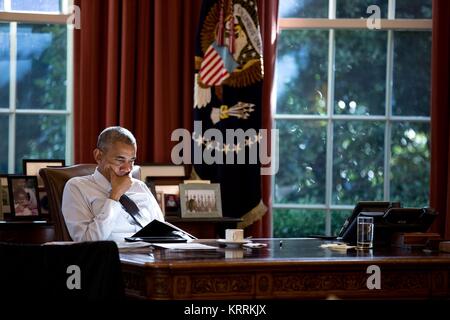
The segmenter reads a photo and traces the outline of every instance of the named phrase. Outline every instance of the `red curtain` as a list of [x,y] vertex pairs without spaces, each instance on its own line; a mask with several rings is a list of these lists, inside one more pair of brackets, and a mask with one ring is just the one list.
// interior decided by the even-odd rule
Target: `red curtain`
[[136,136],[138,143],[138,162],[169,162],[171,149],[174,143],[170,142],[170,135],[175,128],[192,128],[192,103],[195,35],[201,0],[164,0],[152,1],[130,0],[78,0],[74,2],[81,8],[81,29],[75,31],[74,144],[76,163],[93,162],[92,151],[96,144],[96,138],[102,129],[111,125],[121,125],[131,130]]
[[[113,125],[121,125],[131,130],[136,136],[138,143],[138,162],[170,162],[170,155],[172,147],[176,142],[169,141],[172,131],[178,128],[185,128],[192,131],[193,86],[194,72],[194,44],[202,0],[157,0],[153,1],[141,0],[76,0],[75,4],[81,8],[81,30],[75,30],[74,119],[74,146],[76,163],[93,163],[92,151],[95,147],[97,136],[103,128]],[[263,128],[271,129],[271,98],[275,61],[275,43],[277,26],[278,0],[270,1],[258,0],[261,31],[263,36],[265,77],[263,103]],[[271,232],[271,216],[270,211],[263,219],[249,228],[248,233],[256,237],[269,236]],[[262,181],[264,202],[270,209],[271,201],[271,176],[263,176]]]
[[[272,108],[274,105],[274,96],[272,92],[274,84],[274,80],[276,56],[276,43],[278,28],[278,0],[273,0],[269,1],[259,0],[258,5],[261,32],[263,43],[264,65],[264,75],[263,98],[262,129],[272,129]],[[256,222],[246,229],[246,234],[250,234],[255,237],[270,237],[272,234],[272,205],[271,182],[272,176],[266,175],[261,177],[262,181],[262,196],[264,204],[268,207],[268,211],[261,220]]]
[[450,124],[449,83],[450,67],[449,63],[450,57],[449,43],[450,37],[450,2],[447,0],[433,0],[432,70],[431,111],[431,166],[430,189],[430,206],[436,209],[439,213],[436,223],[433,226],[433,230],[438,232],[447,239],[450,239]]

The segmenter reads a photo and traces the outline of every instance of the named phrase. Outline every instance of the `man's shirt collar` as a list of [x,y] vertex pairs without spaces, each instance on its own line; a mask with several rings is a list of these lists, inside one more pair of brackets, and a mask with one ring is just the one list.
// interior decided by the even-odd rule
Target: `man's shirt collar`
[[97,184],[101,187],[108,192],[110,192],[112,188],[110,183],[102,173],[101,174],[97,167],[95,170],[95,171],[92,176],[96,184]]

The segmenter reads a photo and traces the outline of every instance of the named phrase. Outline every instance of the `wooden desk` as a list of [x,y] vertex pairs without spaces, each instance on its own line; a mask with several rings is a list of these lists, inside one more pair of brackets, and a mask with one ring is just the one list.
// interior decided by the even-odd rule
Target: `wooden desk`
[[[156,249],[146,254],[120,253],[127,296],[148,299],[180,299],[184,300],[209,299],[322,299],[332,296],[345,299],[355,299],[417,298],[422,299],[450,297],[450,254],[440,253],[425,253],[421,250],[413,251],[397,248],[384,248],[360,252],[353,249],[346,251],[333,251],[319,246],[327,241],[315,239],[282,239],[283,247],[279,245],[281,239],[255,239],[254,242],[266,243],[268,247],[259,249],[222,249],[203,251],[179,251]],[[368,290],[367,281],[371,274],[367,274],[367,268],[372,265],[377,265],[381,272],[381,289]],[[243,258],[225,258],[234,255]]]
[[6,242],[27,243],[42,243],[54,240],[54,228],[53,224],[46,221],[0,221],[0,241]]
[[[55,240],[54,239],[54,227],[53,223],[45,221],[6,221],[0,220],[0,241],[6,242],[27,243],[43,243]],[[179,217],[166,217],[167,221],[194,235],[199,238],[224,238],[224,230],[228,228],[236,228],[237,223],[243,220],[239,218],[199,218],[183,219]]]
[[236,228],[237,224],[243,220],[239,218],[224,217],[220,218],[181,218],[179,217],[165,216],[166,221],[171,223],[191,234],[198,238],[207,239],[224,238],[225,229],[229,228],[232,229]]

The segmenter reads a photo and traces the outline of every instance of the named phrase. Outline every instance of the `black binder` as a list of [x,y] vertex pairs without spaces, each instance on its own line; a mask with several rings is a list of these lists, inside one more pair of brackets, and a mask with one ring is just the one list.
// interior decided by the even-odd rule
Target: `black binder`
[[141,241],[157,243],[167,243],[186,242],[191,239],[195,239],[197,238],[183,230],[165,221],[163,222],[155,219],[145,226],[131,237],[126,237],[125,240],[130,242]]

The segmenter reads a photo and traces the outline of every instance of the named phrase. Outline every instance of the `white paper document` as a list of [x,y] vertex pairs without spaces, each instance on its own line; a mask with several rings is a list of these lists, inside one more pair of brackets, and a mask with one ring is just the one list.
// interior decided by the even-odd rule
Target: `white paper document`
[[131,251],[137,251],[144,250],[149,251],[151,244],[149,243],[139,241],[137,242],[132,242],[116,241],[116,243],[120,252]]
[[321,244],[320,247],[325,248],[327,248],[333,250],[346,250],[351,249],[356,247],[343,243],[327,243],[325,244]]
[[48,242],[41,244],[44,245],[68,245],[75,244],[78,242],[72,241],[50,241],[52,242]]
[[168,249],[177,250],[215,250],[218,248],[216,247],[207,245],[199,243],[189,242],[187,243],[152,243],[152,245]]

